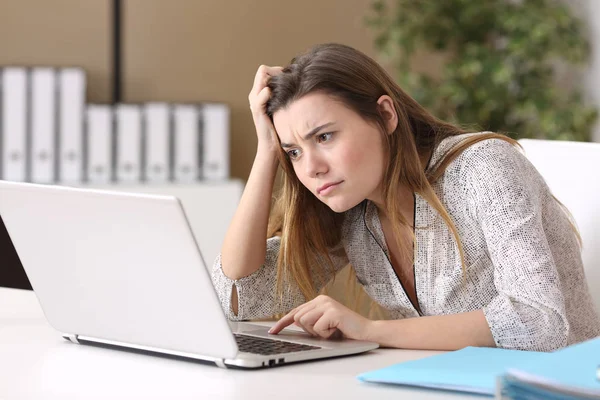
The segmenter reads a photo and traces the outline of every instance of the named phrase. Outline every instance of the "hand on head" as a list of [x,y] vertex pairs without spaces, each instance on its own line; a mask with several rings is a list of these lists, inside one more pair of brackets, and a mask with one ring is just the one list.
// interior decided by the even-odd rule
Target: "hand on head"
[[267,85],[270,78],[281,73],[283,67],[277,66],[271,67],[262,64],[258,69],[255,77],[253,86],[248,96],[250,107],[257,133],[259,146],[265,146],[271,150],[275,151],[277,146],[276,138],[276,134],[275,129],[270,119],[266,113],[266,104],[271,95],[269,87]]

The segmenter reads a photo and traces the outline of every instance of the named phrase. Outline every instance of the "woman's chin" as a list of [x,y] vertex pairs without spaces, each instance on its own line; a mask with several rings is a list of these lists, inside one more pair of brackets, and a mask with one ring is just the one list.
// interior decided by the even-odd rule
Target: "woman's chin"
[[341,213],[345,212],[349,210],[361,202],[351,202],[346,199],[338,198],[331,198],[324,202],[331,210],[337,213]]

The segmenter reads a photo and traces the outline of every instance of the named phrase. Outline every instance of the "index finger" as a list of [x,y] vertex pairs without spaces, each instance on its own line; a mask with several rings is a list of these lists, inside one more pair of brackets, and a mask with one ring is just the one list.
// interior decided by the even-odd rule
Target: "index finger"
[[279,66],[273,66],[273,67],[262,65],[258,69],[255,78],[253,87],[256,89],[261,88],[262,90],[262,86],[266,85],[266,81],[270,77],[278,74],[282,71],[283,67]]
[[265,73],[270,76],[277,75],[283,70],[283,67],[281,66],[264,66],[265,68]]
[[271,329],[269,329],[268,333],[273,334],[277,334],[286,327],[290,325],[294,322],[294,317],[298,309],[294,309],[275,323]]

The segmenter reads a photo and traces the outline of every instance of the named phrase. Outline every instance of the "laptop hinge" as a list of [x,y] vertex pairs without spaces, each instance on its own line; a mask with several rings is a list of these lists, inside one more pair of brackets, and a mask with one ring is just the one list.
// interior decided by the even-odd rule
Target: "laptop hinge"
[[215,359],[215,363],[218,367],[223,368],[227,368],[224,361],[226,360],[222,359],[217,359],[219,358]]
[[71,341],[71,342],[76,344],[80,344],[78,340],[78,335],[74,334],[64,334],[61,336],[67,340]]

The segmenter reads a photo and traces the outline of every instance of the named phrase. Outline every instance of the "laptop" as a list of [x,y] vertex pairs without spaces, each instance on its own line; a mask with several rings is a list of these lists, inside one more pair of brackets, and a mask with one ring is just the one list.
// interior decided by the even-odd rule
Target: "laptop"
[[172,196],[138,194],[4,181],[0,181],[0,214],[47,320],[65,339],[78,344],[87,344],[160,354],[210,362],[220,367],[247,368],[273,367],[295,362],[361,353],[377,348],[378,344],[345,339],[331,340],[315,338],[302,332],[286,329],[277,335],[267,334],[268,327],[248,322],[230,322],[224,314],[210,277],[210,266],[204,262],[180,201]]

